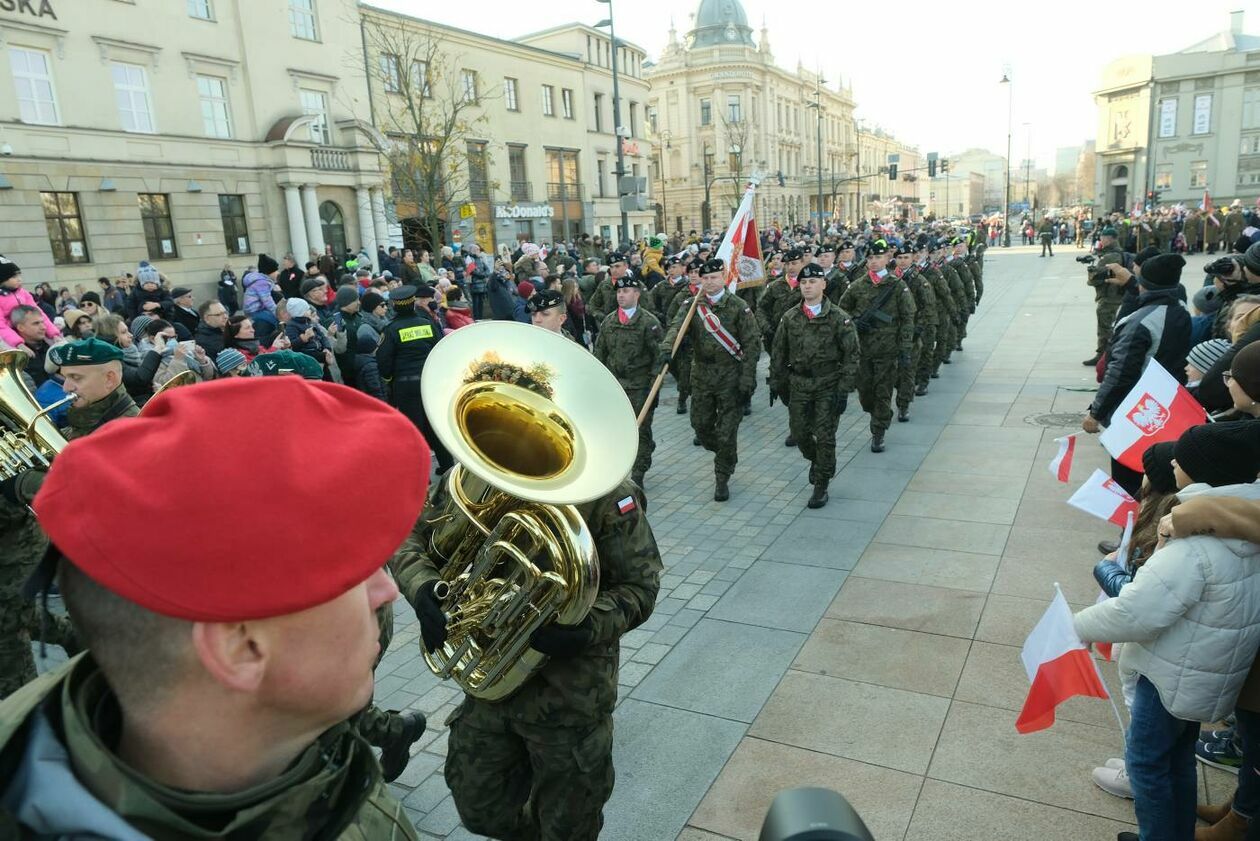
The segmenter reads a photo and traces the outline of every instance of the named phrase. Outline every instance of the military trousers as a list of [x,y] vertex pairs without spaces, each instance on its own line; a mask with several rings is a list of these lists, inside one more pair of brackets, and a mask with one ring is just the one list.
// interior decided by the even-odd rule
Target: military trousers
[[1096,301],[1097,335],[1097,353],[1103,353],[1106,349],[1110,339],[1116,316],[1120,306],[1119,302],[1108,300]]
[[923,347],[923,334],[921,333],[914,340],[910,354],[909,364],[903,366],[899,364],[897,370],[896,403],[900,410],[907,409],[913,400],[919,361]]
[[938,325],[931,374],[937,374],[941,365],[948,359],[956,346],[958,339],[956,329],[952,318],[946,313],[942,312],[940,324]]
[[394,406],[411,421],[423,435],[433,452],[439,467],[444,470],[453,466],[454,461],[450,453],[434,433],[422,403],[419,376],[409,377],[395,380],[391,385],[390,396],[390,404]]
[[975,299],[977,306],[980,302],[984,291],[984,286],[981,272],[977,272],[974,277]]
[[670,364],[670,370],[674,377],[677,387],[680,401],[686,401],[691,395],[691,378],[692,354],[685,342],[679,349]]
[[602,809],[613,790],[615,778],[612,755],[613,727],[611,716],[598,719],[586,727],[550,727],[524,723],[513,718],[510,704],[495,704],[468,699],[450,718],[445,777],[464,827],[471,832],[504,841],[595,841],[603,825]]
[[857,388],[862,409],[871,416],[870,427],[872,433],[884,432],[890,427],[892,419],[892,397],[898,374],[898,355],[871,355],[864,348],[860,356],[857,383]]
[[842,397],[838,386],[834,385],[829,388],[807,389],[793,388],[788,401],[789,417],[789,430],[804,458],[810,462],[809,481],[811,485],[828,481],[835,476],[836,468],[836,434],[840,418],[839,403]]
[[[361,736],[373,746],[383,748],[402,736],[403,728],[403,720],[399,714],[388,712],[376,706],[374,701],[358,714],[356,723]],[[380,651],[373,669],[378,666],[387,651],[393,636],[394,626],[393,604],[388,602],[377,609],[376,614],[378,622]]]
[[938,325],[928,324],[923,326],[920,346],[916,348],[914,356],[915,368],[915,382],[917,386],[927,386],[932,372],[936,366]]
[[[638,447],[632,470],[636,474],[644,475],[650,469],[655,445],[652,430],[652,426],[656,404],[660,401],[654,400],[653,405],[638,428]],[[651,388],[626,390],[636,418],[641,411]]]
[[692,427],[704,448],[714,453],[714,471],[716,476],[730,477],[734,472],[737,461],[737,444],[738,428],[743,417],[743,406],[733,382],[722,388],[698,387],[693,390],[690,416]]

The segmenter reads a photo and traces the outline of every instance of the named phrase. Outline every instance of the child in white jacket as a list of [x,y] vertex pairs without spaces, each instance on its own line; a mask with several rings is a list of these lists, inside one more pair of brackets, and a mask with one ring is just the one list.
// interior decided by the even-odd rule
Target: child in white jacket
[[[1116,597],[1076,614],[1075,629],[1084,642],[1124,642],[1119,670],[1138,674],[1126,749],[1126,768],[1132,788],[1142,841],[1190,841],[1194,835],[1196,792],[1194,749],[1200,722],[1218,720],[1231,712],[1260,645],[1260,545],[1204,535],[1174,539],[1158,549]],[[1176,444],[1174,466],[1182,499],[1216,495],[1260,499],[1260,486],[1251,483],[1260,469],[1260,454],[1252,441],[1257,435],[1235,423],[1191,428]]]

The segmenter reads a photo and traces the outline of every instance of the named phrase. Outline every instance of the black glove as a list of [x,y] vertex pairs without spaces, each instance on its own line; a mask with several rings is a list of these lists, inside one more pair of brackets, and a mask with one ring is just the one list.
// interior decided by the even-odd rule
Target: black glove
[[672,357],[672,349],[661,349],[658,354],[658,369],[659,369],[671,363]]
[[833,404],[835,413],[838,416],[843,415],[847,409],[848,399],[848,394],[845,392],[837,392],[834,398]]
[[437,579],[425,583],[421,586],[415,606],[421,629],[423,644],[426,651],[432,653],[443,646],[447,639],[447,621],[445,613],[434,594]]
[[16,491],[17,475],[0,480],[0,496],[14,506],[20,506],[21,504],[18,499]]
[[541,653],[557,658],[571,658],[578,655],[594,641],[592,622],[589,615],[577,625],[550,624],[535,631],[530,639],[530,646]]

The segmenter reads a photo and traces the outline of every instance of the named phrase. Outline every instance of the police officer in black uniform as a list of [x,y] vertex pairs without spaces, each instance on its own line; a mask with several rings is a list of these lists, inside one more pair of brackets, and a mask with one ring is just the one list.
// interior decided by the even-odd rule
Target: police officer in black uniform
[[452,456],[433,432],[422,403],[421,394],[421,375],[425,361],[442,335],[441,329],[425,306],[417,305],[418,292],[427,292],[419,297],[432,298],[435,291],[427,285],[420,288],[406,285],[391,291],[390,298],[395,314],[395,319],[385,327],[376,355],[381,378],[388,383],[390,403],[411,420],[421,432],[433,450],[437,462],[439,475],[445,473],[453,464]]

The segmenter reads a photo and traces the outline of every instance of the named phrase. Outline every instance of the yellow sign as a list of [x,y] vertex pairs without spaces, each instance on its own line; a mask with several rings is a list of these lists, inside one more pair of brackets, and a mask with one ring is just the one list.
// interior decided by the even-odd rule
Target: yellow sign
[[427,325],[421,325],[412,327],[404,328],[399,331],[399,340],[403,343],[423,339],[433,338],[433,330],[431,326]]
[[475,225],[474,234],[474,239],[484,252],[489,252],[493,250],[492,226],[487,222],[479,222]]
[[469,203],[467,203],[460,206],[460,218],[464,219],[476,216],[476,205]]

